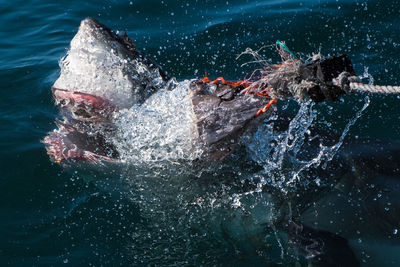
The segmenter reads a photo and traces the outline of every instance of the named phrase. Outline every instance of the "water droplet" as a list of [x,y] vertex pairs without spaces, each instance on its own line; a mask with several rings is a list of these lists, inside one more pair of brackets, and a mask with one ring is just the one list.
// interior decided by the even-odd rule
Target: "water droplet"
[[68,259],[64,259],[63,262],[64,263],[66,264],[70,261]]
[[394,235],[397,235],[398,231],[398,229],[394,229],[393,232]]

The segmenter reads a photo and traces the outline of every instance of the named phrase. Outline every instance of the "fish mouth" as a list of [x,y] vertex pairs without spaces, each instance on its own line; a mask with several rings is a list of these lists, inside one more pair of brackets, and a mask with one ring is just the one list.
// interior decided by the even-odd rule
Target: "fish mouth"
[[119,160],[119,154],[113,144],[105,138],[105,132],[112,132],[112,120],[113,114],[117,109],[111,102],[104,98],[97,96],[85,93],[52,87],[53,95],[56,103],[60,108],[64,121],[57,120],[56,124],[58,127],[47,135],[42,141],[45,145],[46,150],[52,161],[58,163],[70,161],[84,161],[94,163],[98,163],[104,161],[111,162],[115,162]]
[[111,122],[112,118],[112,114],[117,110],[117,107],[113,105],[110,101],[102,97],[97,96],[90,94],[53,87],[52,88],[53,95],[57,106],[59,106],[64,116],[69,117],[75,120],[93,123],[104,123]]
[[45,146],[47,153],[52,161],[59,163],[70,161],[83,161],[93,163],[99,163],[103,161],[112,162],[119,162],[119,155],[112,143],[108,142],[102,134],[93,134],[81,131],[72,124],[67,121],[61,122],[57,121],[58,128],[47,135],[42,141]]
[[67,100],[74,101],[78,103],[82,103],[92,107],[96,109],[101,110],[111,107],[113,107],[114,108],[110,101],[104,98],[90,94],[86,93],[82,93],[78,91],[74,91],[52,87],[51,90],[52,88],[53,95],[56,101]]

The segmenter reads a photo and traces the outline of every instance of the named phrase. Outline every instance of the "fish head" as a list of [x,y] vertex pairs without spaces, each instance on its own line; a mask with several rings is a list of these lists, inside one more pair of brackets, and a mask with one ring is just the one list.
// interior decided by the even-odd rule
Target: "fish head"
[[271,99],[270,97],[256,95],[242,94],[243,87],[220,83],[214,84],[210,83],[206,83],[201,80],[195,80],[190,85],[189,93],[191,100],[196,134],[195,135],[202,145],[203,149],[210,158],[214,160],[221,159],[231,152],[238,142],[240,138],[245,132],[253,129],[271,113],[273,109],[270,109],[258,116],[256,116],[258,110],[266,105]]

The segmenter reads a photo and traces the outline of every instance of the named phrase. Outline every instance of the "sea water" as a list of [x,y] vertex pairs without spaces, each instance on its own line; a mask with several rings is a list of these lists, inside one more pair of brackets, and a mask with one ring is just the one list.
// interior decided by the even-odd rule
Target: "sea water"
[[[371,96],[367,100],[364,95],[343,96],[338,103],[299,104],[291,100],[280,102],[274,116],[261,125],[254,135],[245,136],[234,153],[222,162],[196,163],[192,148],[183,145],[189,134],[186,127],[170,127],[163,131],[162,117],[168,117],[169,126],[185,121],[187,114],[170,106],[152,113],[155,107],[160,108],[173,98],[178,107],[186,104],[182,91],[168,92],[148,106],[124,111],[120,124],[130,142],[120,144],[131,159],[129,163],[99,166],[73,165],[66,168],[51,163],[40,140],[55,127],[54,120],[59,115],[52,99],[50,88],[59,75],[58,61],[66,54],[69,43],[83,18],[91,15],[114,29],[125,31],[136,43],[138,49],[145,52],[180,82],[187,79],[200,78],[206,73],[211,78],[222,76],[229,80],[241,79],[258,65],[240,66],[252,58],[234,59],[248,47],[255,50],[264,46],[263,56],[275,63],[280,60],[272,45],[277,39],[282,40],[302,59],[318,51],[326,55],[349,54],[357,73],[362,74],[367,67],[376,84],[400,85],[398,71],[399,37],[397,31],[399,23],[398,1],[106,1],[102,2],[60,1],[1,2],[0,77],[2,83],[0,117],[1,121],[0,238],[0,265],[22,266],[43,265],[262,265],[306,265],[307,261],[279,227],[282,221],[295,217],[311,227],[335,233],[347,239],[357,258],[366,266],[399,265],[399,233],[399,126],[398,98],[394,96]],[[146,135],[154,127],[161,127],[155,140]],[[146,121],[142,128],[137,120]]]

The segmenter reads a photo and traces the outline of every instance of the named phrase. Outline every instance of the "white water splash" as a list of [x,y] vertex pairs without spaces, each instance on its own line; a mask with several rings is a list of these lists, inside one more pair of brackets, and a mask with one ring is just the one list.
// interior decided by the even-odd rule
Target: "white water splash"
[[300,107],[296,115],[290,122],[287,131],[279,132],[274,129],[276,117],[272,118],[258,129],[251,141],[247,140],[246,144],[247,150],[253,160],[263,166],[263,171],[256,175],[259,181],[257,187],[260,192],[265,185],[274,186],[286,193],[290,188],[294,188],[299,184],[306,184],[310,182],[315,182],[318,186],[320,181],[317,177],[312,181],[307,177],[301,176],[304,172],[319,166],[325,166],[337,153],[350,129],[361,116],[365,109],[369,106],[370,100],[367,95],[363,106],[347,123],[336,143],[332,145],[325,145],[320,141],[319,145],[315,151],[309,149],[305,156],[303,152],[305,143],[314,140],[310,128],[317,119],[318,113],[313,109],[314,105],[312,102],[300,103]]
[[152,96],[142,105],[122,110],[115,115],[115,123],[118,130],[113,142],[121,153],[122,158],[132,162],[152,162],[163,161],[194,160],[200,156],[201,151],[195,142],[193,126],[194,128],[190,99],[187,92],[190,81],[188,80],[175,85],[177,86],[172,90],[163,89]]

